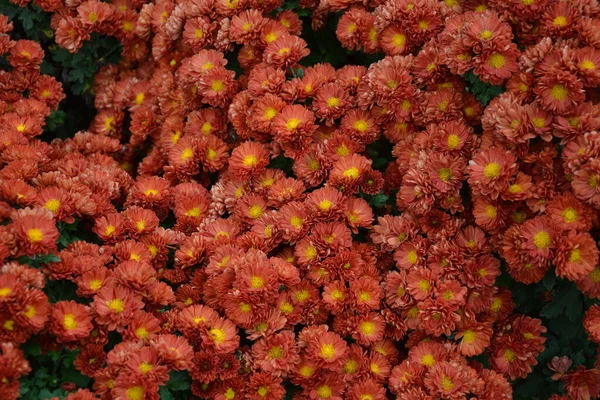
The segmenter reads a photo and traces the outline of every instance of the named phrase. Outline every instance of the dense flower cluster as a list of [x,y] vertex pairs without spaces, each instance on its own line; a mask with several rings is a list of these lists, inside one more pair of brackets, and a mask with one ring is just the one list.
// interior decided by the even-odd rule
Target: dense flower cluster
[[[545,346],[547,329],[540,319],[518,314],[509,289],[495,285],[503,266],[514,280],[527,284],[541,281],[549,270],[573,282],[589,298],[600,299],[597,229],[600,202],[600,111],[595,91],[600,83],[599,7],[592,1],[521,1],[395,0],[366,2],[302,1],[302,6],[313,9],[313,27],[320,27],[329,12],[344,10],[336,30],[341,44],[350,49],[386,55],[368,66],[301,65],[309,50],[301,35],[302,21],[293,11],[278,9],[282,1],[220,0],[122,2],[34,0],[36,5],[52,13],[57,44],[75,53],[92,33],[113,35],[123,43],[122,62],[102,68],[94,79],[96,115],[88,130],[48,144],[40,139],[46,119],[64,97],[60,82],[39,72],[45,51],[30,40],[11,40],[9,18],[0,17],[0,53],[10,67],[0,73],[0,282],[0,399],[18,398],[19,378],[31,370],[18,346],[36,334],[46,350],[62,347],[79,350],[74,365],[94,386],[70,393],[67,399],[157,399],[172,371],[188,371],[193,395],[205,399],[282,399],[294,389],[293,399],[411,400],[512,399],[511,381],[528,376]],[[548,367],[568,394],[553,399],[590,399],[600,395],[600,372],[557,358]],[[484,81],[507,86],[485,109],[460,76],[470,71]],[[44,288],[49,280],[75,284],[77,299],[50,301]],[[385,168],[376,167],[367,147],[381,139],[392,143],[392,158]],[[600,306],[592,305],[584,316],[584,327],[591,340],[600,344]],[[382,193],[395,194],[395,207],[386,214],[373,209],[367,200]],[[76,223],[90,238],[63,242],[65,228]],[[290,171],[274,168],[275,160],[291,159]],[[41,270],[24,264],[45,256]]]

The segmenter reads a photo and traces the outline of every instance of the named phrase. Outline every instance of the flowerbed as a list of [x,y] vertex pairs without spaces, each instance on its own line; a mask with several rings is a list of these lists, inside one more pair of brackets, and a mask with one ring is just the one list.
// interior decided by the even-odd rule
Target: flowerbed
[[600,269],[598,257],[600,194],[600,6],[593,0],[470,0],[304,1],[251,0],[129,1],[18,1],[2,10],[0,21],[0,260],[0,399],[64,399],[349,399],[356,400],[511,399],[596,399],[600,394]]

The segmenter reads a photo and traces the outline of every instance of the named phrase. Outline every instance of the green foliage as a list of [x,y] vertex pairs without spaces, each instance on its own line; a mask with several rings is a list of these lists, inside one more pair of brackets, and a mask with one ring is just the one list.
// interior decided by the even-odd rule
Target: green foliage
[[556,393],[565,393],[562,384],[550,379],[551,373],[547,366],[554,356],[568,356],[573,362],[573,366],[584,365],[589,368],[593,366],[597,347],[588,339],[583,327],[583,314],[592,302],[583,296],[574,283],[557,278],[553,267],[547,274],[542,281],[536,284],[526,285],[515,282],[506,276],[500,277],[497,282],[511,289],[518,313],[541,319],[548,332],[544,335],[547,339],[544,350],[537,358],[538,363],[526,379],[515,380],[513,388],[515,400],[544,400]]
[[160,398],[163,400],[185,399],[190,398],[191,394],[191,377],[187,371],[170,371],[170,379],[165,386],[161,387],[159,391]]
[[[106,64],[118,62],[122,47],[120,43],[116,38],[103,36],[93,33],[90,40],[84,42],[83,47],[75,54],[70,53],[65,49],[59,47],[54,40],[54,34],[50,27],[50,13],[45,13],[37,6],[30,2],[26,7],[20,7],[5,1],[0,6],[0,13],[7,15],[14,25],[14,29],[10,37],[15,40],[26,39],[38,42],[46,54],[41,67],[41,73],[54,76],[62,85],[67,98],[60,103],[61,110],[55,112],[47,118],[43,139],[49,140],[56,137],[63,138],[71,137],[77,131],[87,129],[89,124],[96,112],[93,103],[93,78],[100,68]],[[5,65],[0,62],[0,67],[4,69]]]
[[463,76],[466,83],[466,90],[471,93],[473,93],[482,104],[483,106],[487,105],[490,101],[504,91],[503,86],[495,86],[488,83],[481,81],[471,70]]
[[73,365],[77,352],[66,350],[65,348],[55,351],[43,352],[39,344],[35,339],[31,339],[21,347],[32,368],[32,373],[26,376],[21,379],[20,398],[30,400],[49,399],[56,396],[60,398],[64,398],[69,393],[62,388],[65,383],[72,383],[78,388],[84,388],[90,385],[91,379],[81,374]]

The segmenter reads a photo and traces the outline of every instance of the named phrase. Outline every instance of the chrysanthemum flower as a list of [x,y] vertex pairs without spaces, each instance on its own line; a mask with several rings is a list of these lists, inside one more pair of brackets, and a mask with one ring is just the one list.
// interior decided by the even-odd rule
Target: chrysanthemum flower
[[25,255],[47,254],[56,249],[56,244],[59,234],[54,222],[52,213],[44,208],[32,209],[27,208],[17,212],[12,219],[13,223],[12,226],[18,242],[20,251]]
[[82,304],[79,304],[73,301],[61,301],[54,304],[52,312],[50,329],[53,334],[56,335],[58,340],[62,342],[69,342],[85,338],[89,335],[93,327],[91,322],[92,320],[88,308]]
[[275,400],[282,400],[285,395],[285,390],[282,384],[282,379],[271,374],[259,372],[256,372],[251,375],[246,392],[246,398],[250,400],[262,400],[267,398]]
[[326,331],[323,334],[311,339],[308,345],[307,350],[310,357],[323,364],[327,365],[338,361],[346,354],[347,348],[346,342],[335,333]]
[[459,332],[458,332],[455,339],[460,340],[459,347],[461,354],[468,356],[472,356],[481,354],[489,347],[490,341],[493,331],[489,323],[482,322],[482,323],[475,322],[468,325]]
[[240,338],[237,334],[237,329],[235,325],[227,319],[218,318],[210,324],[202,327],[201,331],[203,342],[208,348],[217,353],[229,353],[236,349],[239,345]]
[[584,327],[590,339],[597,343],[600,343],[600,306],[596,305],[592,305],[586,312],[583,322]]
[[269,154],[263,145],[253,142],[245,142],[233,150],[230,160],[229,169],[235,176],[242,178],[247,178],[257,174],[265,168],[269,161]]
[[96,321],[102,325],[106,325],[108,330],[124,329],[136,311],[144,307],[144,303],[128,289],[118,286],[105,287],[98,292],[94,298],[92,305],[97,315]]
[[521,228],[524,240],[523,249],[529,252],[530,256],[535,257],[547,258],[551,257],[552,252],[556,245],[556,229],[549,219],[541,217],[538,217],[530,220],[524,223]]
[[268,338],[264,338],[260,340],[252,347],[252,351],[256,365],[264,371],[269,372],[277,376],[290,371],[293,365],[299,361],[298,350],[296,347],[294,339],[295,337],[294,333],[290,331],[283,331]]
[[344,157],[334,163],[333,169],[330,174],[328,183],[332,186],[337,188],[343,192],[348,193],[354,193],[358,190],[358,186],[362,183],[363,175],[371,166],[371,160],[357,154],[353,154],[350,156]]
[[129,399],[134,400],[138,399],[157,400],[160,398],[158,392],[158,383],[152,380],[148,380],[140,374],[130,373],[120,373],[114,382],[111,393],[114,398],[121,399]]
[[600,393],[600,370],[595,368],[591,369],[587,369],[583,366],[580,366],[566,373],[563,379],[567,393],[572,398],[580,399],[597,397]]
[[571,280],[576,281],[580,279],[592,271],[598,262],[598,248],[594,240],[587,232],[577,233],[570,231],[568,235],[559,242],[553,262],[556,267],[556,272],[558,276],[567,278]]
[[263,56],[264,62],[275,67],[285,68],[292,67],[302,58],[308,55],[310,52],[306,47],[306,42],[298,37],[289,35],[282,35],[267,45]]
[[429,369],[424,379],[424,383],[431,393],[442,398],[457,399],[463,397],[467,393],[473,391],[481,390],[481,382],[472,377],[477,374],[471,368],[456,362],[440,362]]
[[511,153],[500,148],[494,147],[479,152],[469,163],[468,171],[469,175],[468,180],[472,188],[484,195],[489,196],[494,199],[509,186],[508,181],[517,172],[518,168],[515,156]]
[[37,69],[42,61],[44,56],[44,52],[39,43],[31,40],[17,40],[14,46],[10,48],[9,55],[7,59],[11,66],[18,69],[25,70],[30,68]]
[[564,114],[575,106],[583,101],[585,97],[585,93],[583,89],[583,84],[578,80],[576,76],[571,73],[566,71],[557,70],[540,77],[534,90],[537,96],[540,105],[549,111],[555,112],[559,114]]

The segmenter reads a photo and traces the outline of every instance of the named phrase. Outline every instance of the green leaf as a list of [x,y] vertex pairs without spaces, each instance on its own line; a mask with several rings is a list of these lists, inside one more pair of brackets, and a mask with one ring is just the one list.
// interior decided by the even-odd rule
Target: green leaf
[[53,112],[46,118],[46,128],[50,131],[54,131],[60,126],[64,124],[66,117],[67,116],[65,112],[61,110],[57,110]]
[[269,168],[279,169],[284,171],[287,175],[291,174],[292,168],[292,167],[294,160],[290,158],[286,157],[282,154],[280,154],[280,155],[270,161]]
[[479,77],[474,74],[473,71],[468,71],[463,77],[467,83],[466,87],[467,91],[473,93],[477,98],[484,106],[488,104],[492,99],[496,97],[503,92],[503,86],[495,86],[480,80]]
[[53,398],[54,397],[58,396],[62,397],[65,391],[60,388],[59,388],[52,391],[51,391],[47,389],[42,389],[39,393],[39,399],[42,400],[49,400]]
[[62,369],[62,382],[72,382],[78,386],[76,387],[87,387],[90,381],[89,377],[85,376],[75,369],[73,367],[68,369]]
[[388,200],[389,198],[388,196],[383,193],[379,193],[379,194],[373,196],[369,202],[369,204],[373,207],[379,208],[384,206]]
[[166,387],[173,391],[179,391],[188,390],[191,385],[191,377],[187,371],[170,371],[170,379],[167,383]]
[[582,316],[583,298],[581,293],[573,283],[569,282],[564,282],[556,293],[552,301],[542,308],[539,315],[550,319],[565,315],[571,322]]
[[159,398],[162,400],[174,400],[175,398],[171,393],[167,387],[161,387],[159,390]]

